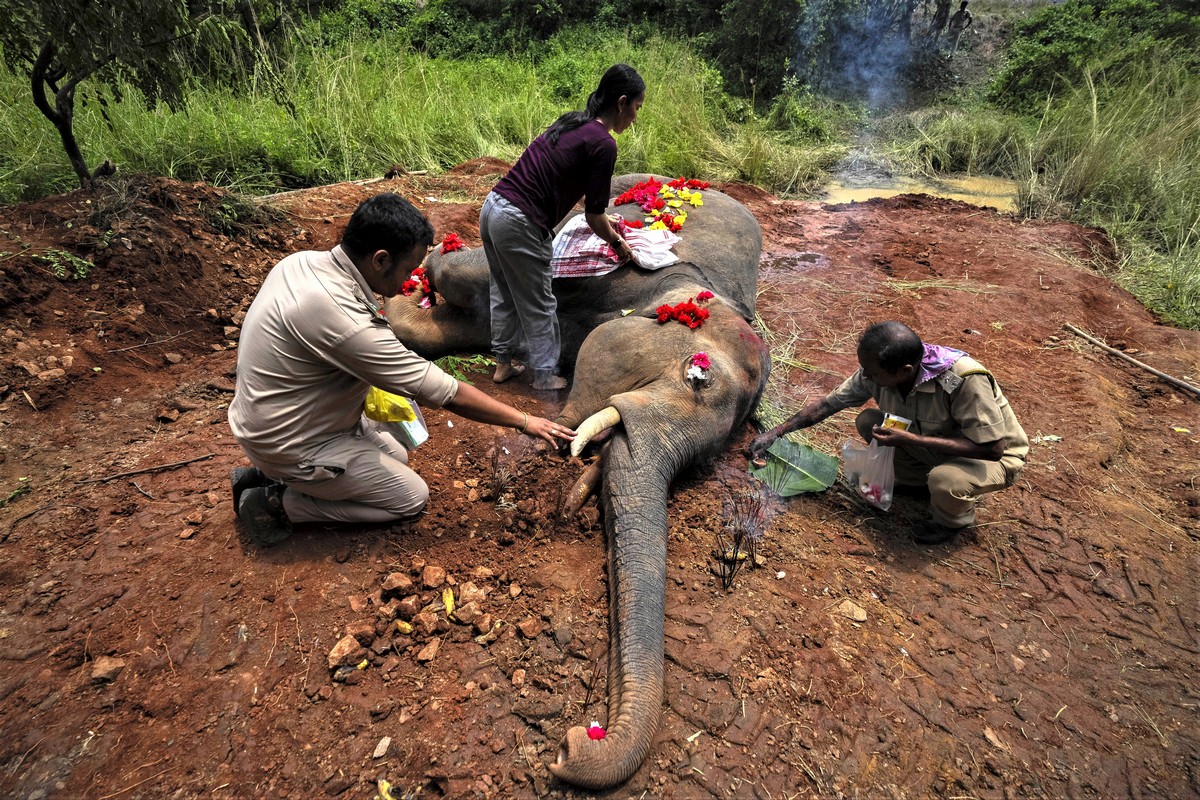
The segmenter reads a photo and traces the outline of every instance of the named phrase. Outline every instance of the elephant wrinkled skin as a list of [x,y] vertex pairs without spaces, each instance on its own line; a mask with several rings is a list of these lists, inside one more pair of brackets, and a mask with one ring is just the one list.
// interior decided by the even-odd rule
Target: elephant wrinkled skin
[[[675,250],[682,262],[653,272],[628,265],[599,278],[557,279],[554,284],[563,339],[563,367],[574,368],[574,382],[558,420],[582,431],[611,427],[601,493],[608,539],[610,626],[607,736],[593,741],[582,726],[570,728],[551,771],[560,779],[588,788],[606,788],[628,779],[640,766],[652,743],[662,707],[668,492],[672,479],[686,465],[714,456],[755,407],[770,372],[768,348],[748,323],[753,318],[761,233],[757,222],[744,206],[727,196],[712,190],[703,192],[704,204],[692,210]],[[387,303],[387,316],[400,339],[429,359],[456,352],[488,352],[489,344],[487,264],[481,249],[431,255],[425,266],[442,301],[431,309],[419,309],[412,298],[394,298]],[[705,289],[716,296],[702,304],[712,316],[695,330],[673,321],[658,323],[655,308],[694,298]],[[686,377],[693,354],[706,352],[711,362],[706,381]],[[614,180],[613,191],[619,193],[649,176],[631,175]],[[635,205],[615,209],[630,219],[640,215]]]

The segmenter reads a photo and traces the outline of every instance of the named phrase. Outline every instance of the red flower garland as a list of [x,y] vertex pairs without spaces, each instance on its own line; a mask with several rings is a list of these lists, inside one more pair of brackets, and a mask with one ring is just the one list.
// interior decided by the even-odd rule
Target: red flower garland
[[460,250],[465,248],[465,244],[461,239],[457,233],[451,232],[443,239],[441,246],[441,252],[444,254],[455,251]]
[[663,304],[656,309],[657,321],[661,324],[673,319],[685,325],[691,329],[697,329],[709,318],[710,312],[706,309],[698,307],[691,298],[673,306]]
[[419,288],[424,295],[429,295],[431,291],[429,282],[423,267],[418,267],[412,273],[410,279],[404,281],[401,287],[401,293],[405,296],[410,296]]

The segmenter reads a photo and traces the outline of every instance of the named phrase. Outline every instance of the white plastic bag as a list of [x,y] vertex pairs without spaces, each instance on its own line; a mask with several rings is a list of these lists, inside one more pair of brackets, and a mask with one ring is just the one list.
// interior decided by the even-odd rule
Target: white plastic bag
[[883,511],[887,511],[891,505],[894,489],[894,448],[879,445],[875,440],[866,445],[848,439],[842,447],[843,465],[847,480],[864,500]]

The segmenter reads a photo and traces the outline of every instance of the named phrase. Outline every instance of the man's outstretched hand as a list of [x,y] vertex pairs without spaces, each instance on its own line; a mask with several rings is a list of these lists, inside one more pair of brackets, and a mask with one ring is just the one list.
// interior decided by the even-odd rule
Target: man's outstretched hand
[[748,454],[753,465],[757,467],[762,467],[766,465],[766,461],[767,451],[774,442],[778,439],[780,435],[777,428],[773,428],[757,436],[749,448]]

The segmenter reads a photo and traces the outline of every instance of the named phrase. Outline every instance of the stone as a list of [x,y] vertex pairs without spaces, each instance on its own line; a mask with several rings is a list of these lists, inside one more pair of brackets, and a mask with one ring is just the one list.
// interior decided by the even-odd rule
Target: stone
[[484,566],[479,566],[474,569],[471,574],[475,579],[484,580],[494,577],[494,570]]
[[122,659],[108,656],[100,656],[94,660],[91,676],[92,683],[106,683],[114,681],[126,666],[126,662]]
[[423,663],[427,663],[433,660],[436,656],[442,640],[434,638],[417,654],[417,660]]
[[431,612],[420,612],[413,616],[412,621],[415,627],[422,633],[426,635],[430,635],[436,631],[438,626],[438,619],[437,615]]
[[434,565],[426,565],[422,572],[422,582],[426,588],[439,588],[446,581],[446,571],[441,567]]
[[55,368],[41,371],[37,373],[37,378],[42,381],[46,381],[46,382],[66,377],[65,369]]
[[841,615],[853,621],[861,623],[867,621],[867,614],[864,609],[849,599],[845,599],[836,607],[836,611]]
[[511,677],[511,681],[514,688],[520,688],[524,685],[526,678],[526,669],[515,669]]
[[455,617],[458,622],[465,624],[472,624],[482,613],[479,605],[475,602],[470,602],[458,606],[455,611]]
[[366,656],[366,650],[353,635],[347,635],[338,641],[328,655],[327,661],[330,669],[334,670],[343,666],[352,666],[362,661]]
[[406,574],[399,572],[393,572],[386,577],[383,583],[382,588],[384,595],[392,594],[399,595],[405,595],[412,592],[414,585],[413,581]]
[[393,620],[399,615],[400,611],[401,601],[394,598],[377,608],[377,615],[387,620]]
[[351,636],[360,644],[365,647],[369,647],[375,639],[375,627],[373,622],[365,620],[357,620],[346,625],[345,632],[346,636]]
[[493,615],[489,613],[484,613],[474,621],[474,627],[477,633],[482,634],[486,634],[492,630],[494,623]]
[[530,617],[516,624],[523,636],[530,639],[536,638],[544,630],[544,626],[541,620],[533,617]]
[[391,744],[391,737],[384,736],[379,741],[372,755],[372,759],[379,759],[385,756]]
[[472,581],[468,581],[461,586],[459,592],[459,601],[461,604],[480,603],[486,598],[488,591],[480,588]]
[[421,608],[421,603],[419,595],[412,595],[399,601],[397,605],[397,612],[400,617],[407,620],[412,620]]
[[363,611],[366,607],[366,600],[362,596],[356,595],[349,595],[347,598],[348,604],[352,612],[359,613]]
[[171,365],[179,364],[183,361],[183,357],[180,353],[164,353],[164,360]]

